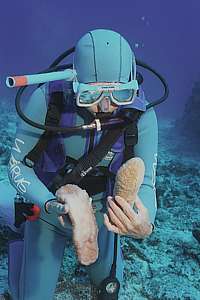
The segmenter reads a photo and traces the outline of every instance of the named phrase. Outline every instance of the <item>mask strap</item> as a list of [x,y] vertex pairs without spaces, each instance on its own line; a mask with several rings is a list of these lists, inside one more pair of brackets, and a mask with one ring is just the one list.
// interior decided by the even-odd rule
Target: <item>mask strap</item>
[[131,64],[132,66],[131,76],[131,80],[136,80],[136,62],[135,57],[132,52],[132,60]]

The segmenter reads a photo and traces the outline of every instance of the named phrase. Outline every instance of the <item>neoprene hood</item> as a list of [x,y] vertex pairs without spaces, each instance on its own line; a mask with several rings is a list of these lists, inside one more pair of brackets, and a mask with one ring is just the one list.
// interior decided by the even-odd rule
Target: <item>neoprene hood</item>
[[135,60],[134,54],[129,44],[119,33],[109,30],[102,29],[98,29],[89,32],[82,37],[78,42],[76,46],[74,57],[74,67],[77,73],[77,78],[79,82],[87,83],[96,82],[119,82],[126,83],[130,80],[130,76],[133,68],[136,66],[134,62]]

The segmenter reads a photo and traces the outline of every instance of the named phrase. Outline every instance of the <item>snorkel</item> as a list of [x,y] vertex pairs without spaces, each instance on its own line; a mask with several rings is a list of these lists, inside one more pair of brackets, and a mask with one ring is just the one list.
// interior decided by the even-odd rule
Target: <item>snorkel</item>
[[73,80],[76,76],[76,71],[71,69],[66,69],[66,70],[54,72],[40,73],[31,75],[15,76],[7,77],[6,82],[7,87],[11,88],[16,87],[28,86],[31,85],[44,83],[52,81],[61,80],[73,81]]

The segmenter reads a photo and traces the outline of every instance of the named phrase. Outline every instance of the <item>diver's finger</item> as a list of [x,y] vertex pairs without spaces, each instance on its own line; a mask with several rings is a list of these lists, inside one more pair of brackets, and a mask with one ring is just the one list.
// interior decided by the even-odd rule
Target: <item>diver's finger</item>
[[113,209],[109,208],[108,209],[110,220],[114,226],[115,225],[118,229],[119,227],[120,231],[125,232],[127,231],[126,227],[124,225],[115,214],[112,210]]
[[61,216],[63,215],[59,216],[58,215],[58,219],[62,227],[66,228],[67,226],[66,222],[64,221],[64,217],[66,216]]
[[137,217],[137,216],[136,212],[135,212],[130,204],[121,197],[119,196],[115,196],[115,200],[117,203],[122,209],[124,213],[128,218],[128,219],[132,221],[133,218]]
[[47,208],[48,212],[52,213],[61,214],[67,214],[69,211],[69,206],[66,204],[62,204],[56,201],[51,201],[53,202],[49,202]]
[[107,228],[108,230],[113,232],[116,233],[121,234],[120,230],[115,226],[111,224],[107,215],[105,213],[104,215],[104,224]]
[[116,216],[121,222],[123,224],[130,222],[129,218],[126,215],[123,211],[122,207],[118,206],[113,200],[109,199],[108,198],[108,202],[109,206],[107,206],[111,208],[113,212]]

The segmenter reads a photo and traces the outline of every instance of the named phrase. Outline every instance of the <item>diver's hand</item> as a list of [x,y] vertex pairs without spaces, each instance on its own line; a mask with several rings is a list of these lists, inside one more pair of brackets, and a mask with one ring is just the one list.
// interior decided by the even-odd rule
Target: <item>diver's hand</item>
[[46,202],[45,207],[46,211],[51,214],[56,214],[60,223],[63,227],[66,227],[65,216],[69,211],[69,207],[67,203],[65,203],[63,204],[58,202],[56,198],[55,200],[51,200]]
[[110,197],[109,195],[108,200],[108,206],[107,204],[109,218],[107,214],[104,214],[104,223],[108,230],[117,233],[121,235],[128,235],[132,236],[137,239],[143,239],[149,236],[152,232],[152,224],[150,223],[148,211],[141,201],[137,195],[134,203],[137,210],[137,212],[133,209],[131,205],[120,196]]

